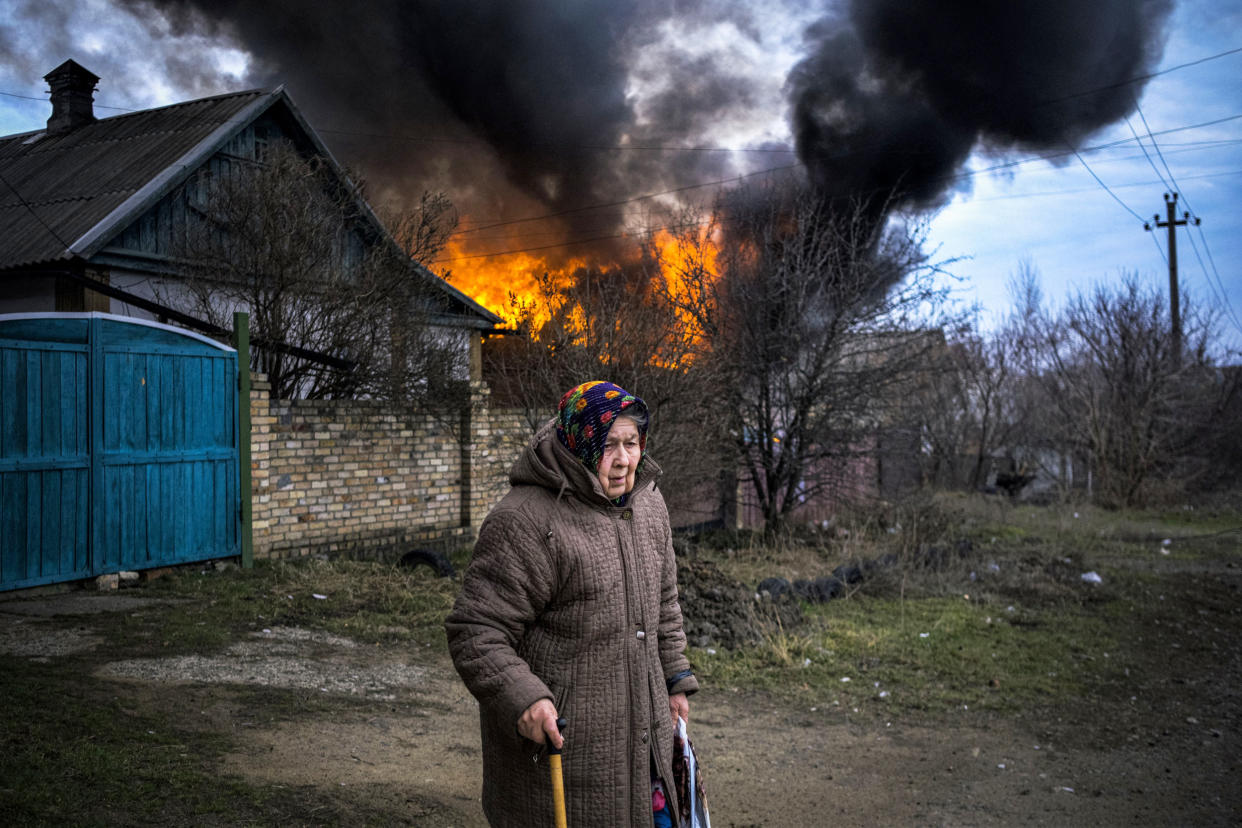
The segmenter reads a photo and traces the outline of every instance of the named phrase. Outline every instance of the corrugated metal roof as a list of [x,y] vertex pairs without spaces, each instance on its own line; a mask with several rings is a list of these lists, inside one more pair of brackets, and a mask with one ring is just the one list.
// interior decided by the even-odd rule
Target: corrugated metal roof
[[97,226],[129,199],[251,104],[269,93],[256,90],[209,98],[103,119],[54,136],[39,132],[0,137],[0,268],[25,266],[70,258],[69,247]]

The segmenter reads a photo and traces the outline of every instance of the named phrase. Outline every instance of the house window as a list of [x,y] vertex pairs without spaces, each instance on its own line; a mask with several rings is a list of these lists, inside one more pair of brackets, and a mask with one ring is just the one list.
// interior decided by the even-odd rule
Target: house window
[[268,156],[268,152],[270,137],[268,127],[257,125],[254,128],[254,160],[257,162],[264,162]]

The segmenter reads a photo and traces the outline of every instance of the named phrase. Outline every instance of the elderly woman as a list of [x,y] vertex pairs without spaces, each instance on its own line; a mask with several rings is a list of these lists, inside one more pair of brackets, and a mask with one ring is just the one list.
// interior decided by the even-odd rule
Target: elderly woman
[[[483,754],[483,808],[491,825],[524,828],[552,824],[552,794],[543,746],[565,744],[564,783],[569,825],[645,826],[677,824],[675,797],[671,795],[673,740],[676,716],[688,719],[687,696],[699,687],[683,651],[685,643],[667,510],[655,483],[661,470],[645,453],[648,413],[642,400],[609,382],[593,381],[574,387],[561,398],[557,416],[538,431],[510,471],[511,490],[484,520],[460,595],[445,625],[455,667],[479,703]],[[564,735],[557,730],[558,715],[568,721]]]

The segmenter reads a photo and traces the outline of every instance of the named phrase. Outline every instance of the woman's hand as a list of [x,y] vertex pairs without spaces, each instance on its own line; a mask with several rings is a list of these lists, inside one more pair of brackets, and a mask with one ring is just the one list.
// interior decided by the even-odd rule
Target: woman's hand
[[678,716],[689,723],[689,707],[687,697],[685,693],[678,693],[669,696],[669,705],[674,727],[676,727]]
[[557,710],[551,700],[544,698],[535,702],[523,712],[518,721],[517,726],[520,734],[526,738],[538,744],[543,744],[550,739],[553,746],[559,749],[563,747],[563,739],[556,724],[558,716]]

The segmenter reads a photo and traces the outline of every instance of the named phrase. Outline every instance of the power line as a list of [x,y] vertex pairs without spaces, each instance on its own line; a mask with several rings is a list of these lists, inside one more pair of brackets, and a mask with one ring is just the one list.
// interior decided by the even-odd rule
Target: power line
[[1142,150],[1143,155],[1166,189],[1178,189],[1169,185],[1166,181],[1163,175],[1152,159],[1129,118],[1127,117],[1124,121]]
[[[1069,189],[1016,193],[978,198],[972,196],[971,203],[984,203],[996,201],[1083,194],[1096,191],[1096,186]],[[1223,177],[1233,175],[1242,175],[1242,169],[1214,173],[1208,173],[1182,178],[1188,181]],[[1147,181],[1129,182],[1110,185],[1115,190],[1140,187],[1149,187],[1155,184],[1164,184],[1161,180],[1153,181]]]
[[1164,249],[1160,245],[1155,233],[1151,234],[1152,240],[1155,245],[1162,260],[1167,267],[1168,263],[1168,259]]
[[[493,252],[441,258],[429,263],[436,264],[464,260],[495,257],[553,249],[558,247],[582,244],[592,241],[620,239],[630,237],[633,233],[617,233],[585,238],[571,239],[559,244],[538,245]],[[996,196],[975,201],[991,201],[1069,195],[1095,191],[1096,187],[1078,189]],[[1100,185],[1117,199],[1111,190],[1116,189],[1149,186],[1155,182],[1128,182],[1110,187],[1106,185],[1095,176],[1090,167],[1086,167]],[[1188,177],[1183,180],[1195,180],[1242,174],[1242,169],[1226,172],[1206,174]],[[708,222],[691,222],[673,225],[664,225],[653,230],[668,230],[694,226],[702,226]],[[527,238],[552,235],[555,230],[536,233],[523,233],[521,238]],[[1154,233],[1152,238],[1163,261],[1167,264],[1167,257]],[[508,224],[538,220],[543,217],[529,217],[531,218],[501,223]],[[1141,221],[1145,220],[1118,199],[1124,208]],[[658,193],[638,198],[648,198],[661,195]],[[502,240],[509,237],[490,237],[494,240]],[[709,186],[712,182],[700,186]]]
[[1211,291],[1220,303],[1226,319],[1240,332],[1242,332],[1242,325],[1233,309],[1226,292],[1223,283],[1220,282],[1218,272],[1214,283],[1212,273],[1208,268],[1199,250],[1199,245],[1195,242],[1193,233],[1189,233],[1188,236],[1198,261]]
[[[751,176],[799,168],[806,165],[796,164],[761,171],[742,176],[638,196],[613,202],[585,206],[565,211],[491,223],[453,234],[455,236],[488,228],[543,220],[571,213],[577,213],[617,206],[684,191],[729,183]],[[1070,149],[994,165],[977,170],[968,170],[943,177],[939,182],[946,183],[986,173],[1014,168],[1039,161],[1046,161],[1074,154],[1092,176],[1124,209],[1141,222],[1146,221],[1118,197],[1095,174],[1082,158],[1079,150]],[[596,241],[625,238],[628,234],[621,233],[584,239],[567,240],[563,245],[553,244],[519,248],[496,252],[438,259],[430,264],[439,264],[470,259],[498,257],[520,253],[533,252]],[[1242,113],[1202,122],[1149,133],[1152,137],[1197,129],[1242,119]],[[1094,152],[1131,143],[1134,138],[1124,138],[1085,148],[1080,152]]]
[[[972,197],[971,202],[976,203],[1083,194],[1097,190],[1097,186],[1016,193],[983,197]],[[1211,179],[1242,174],[1241,169],[1189,176],[1184,176],[1181,180],[1189,181]],[[1110,185],[1113,190],[1152,186],[1154,184],[1165,184],[1164,179],[1157,180],[1137,181]],[[625,217],[622,213],[602,213],[592,218],[616,222]],[[556,235],[560,230],[522,232],[522,238]],[[512,239],[507,235],[492,235],[490,236],[475,236],[474,241]],[[497,226],[539,220],[542,216],[488,225]],[[486,229],[481,226],[459,231],[455,235],[467,232],[473,232]],[[1113,160],[1131,160],[1129,159],[1109,159]],[[700,186],[709,186],[711,182]]]
[[[797,152],[795,148],[753,147],[679,146],[675,145],[623,144],[614,145],[598,144],[563,145],[549,142],[545,146],[567,149],[584,149],[600,151],[640,151],[709,153],[713,152],[769,154],[791,154]],[[1049,105],[1133,84],[1242,52],[1241,46],[1191,61],[1114,83],[1092,88],[1065,96],[1041,101],[1037,105]],[[395,139],[410,142],[491,145],[485,140],[417,135],[365,132],[321,127],[317,132],[369,138]],[[95,102],[94,107],[125,113],[139,112],[144,110]],[[5,91],[0,91],[0,95],[26,100],[46,102],[47,98]]]
[[[1072,149],[1044,154],[995,165],[978,170],[968,171],[941,179],[947,181],[985,173],[1001,171],[1040,161],[1048,161],[1082,152],[1096,152],[1132,143],[1133,138],[1124,138],[1076,150]],[[1167,129],[1152,133],[1150,135],[1163,135],[1203,128],[1237,120],[1242,118],[1242,113],[1209,121]]]
[[1172,147],[1211,148],[1215,147],[1232,146],[1242,144],[1242,139],[1211,139],[1207,140],[1190,142],[1165,142],[1165,148]]
[[[1242,333],[1242,326],[1233,307],[1210,252],[1206,235],[1202,229],[1200,220],[1197,216],[1191,226],[1198,228],[1204,249],[1212,266],[1211,272],[1205,267],[1192,233],[1188,233],[1194,250],[1210,287],[1214,276],[1216,282],[1220,289],[1220,300],[1227,316]],[[1182,190],[1155,138],[1139,103],[1136,98],[1135,107],[1147,131],[1153,146],[1177,193]],[[1187,208],[1191,213],[1195,212],[1182,191],[1182,196]]]
[[614,201],[563,210],[524,218],[498,221],[458,231],[451,235],[458,236],[498,227],[543,220],[573,214],[614,207],[702,188],[739,182],[752,177],[801,168],[805,164],[797,163],[743,174],[726,179],[700,183]]
[[[726,184],[749,177],[800,168],[806,165],[798,163],[759,171],[732,178],[702,183],[674,189],[644,194],[626,199],[584,206],[567,210],[493,222],[455,232],[452,236],[459,236],[495,227],[538,221],[575,213],[618,206],[681,192]],[[1096,152],[1132,143],[1134,138],[1123,138],[1079,150],[1069,149],[1001,163],[975,170],[966,170],[941,177],[936,183],[947,184],[984,174],[1012,169],[1041,161],[1050,161],[1083,152]],[[1241,119],[1242,113],[1208,121],[1168,129],[1150,134],[1163,135],[1193,130]],[[874,195],[884,188],[875,188],[859,195]],[[847,153],[830,157],[837,161],[854,153]],[[1142,221],[1143,219],[1127,207],[1126,209]]]
[[1231,49],[1158,71],[1133,77],[1129,79],[1060,97],[1040,102],[1040,105],[1049,105],[1121,87],[1148,80],[1169,73],[1242,52],[1242,46]]
[[1192,233],[1186,233],[1189,239],[1207,283],[1210,290],[1217,302],[1223,303],[1225,298],[1213,280],[1195,241]]
[[[744,174],[725,179],[695,184],[618,200],[574,208],[523,218],[497,221],[458,231],[454,237],[487,229],[561,217],[573,214],[621,206],[666,195],[672,195],[693,190],[735,183],[756,176],[791,170],[804,166],[800,164],[791,164]],[[980,174],[1015,168],[1038,161],[1048,161],[1073,153],[1101,187],[1132,215],[1141,221],[1141,217],[1118,197],[1096,174],[1082,157],[1081,152],[1096,152],[1126,144],[1135,141],[1147,156],[1146,147],[1135,133],[1133,139],[1122,139],[1078,150],[1045,154],[995,165],[977,170],[967,170],[940,178],[940,183],[946,183],[972,177]],[[1215,125],[1242,118],[1242,113],[1200,123],[1164,130],[1158,133],[1152,131],[1143,117],[1144,125],[1167,171],[1168,165],[1155,140],[1155,134],[1165,135]],[[1242,46],[1134,79],[1128,82],[1142,80],[1240,52]],[[738,151],[730,148],[706,147],[636,147],[616,147],[612,149],[627,149],[713,151]],[[477,258],[556,248],[561,245],[553,244],[489,254],[482,254],[437,261],[454,261],[464,258]],[[608,239],[623,238],[627,234],[614,234],[584,239],[569,241],[563,244],[579,244]],[[47,100],[8,92],[0,92],[1,95],[32,100]],[[127,112],[136,112],[140,110],[97,104],[101,108]],[[365,133],[356,133],[376,137],[410,137]],[[1088,94],[1093,91],[1111,88],[1122,84],[1114,84],[1079,94]],[[197,120],[194,116],[184,115],[182,120]],[[40,217],[40,222],[51,233],[55,234]],[[853,153],[843,153],[838,159],[844,158]],[[602,146],[589,146],[594,149],[602,149]],[[342,132],[337,130],[321,130],[327,132]],[[34,212],[27,203],[27,208]]]
[[67,251],[69,248],[69,244],[65,242],[13,185],[0,174],[0,180],[16,197],[20,203],[57,242]]
[[[1136,98],[1135,103],[1135,108],[1138,113],[1149,136],[1152,144],[1172,184],[1172,189],[1180,193],[1182,188],[1181,188],[1171,170],[1152,132],[1139,103]],[[1185,197],[1185,193],[1181,193],[1186,206],[1193,212],[1193,209]]]
[[[1075,194],[1094,191],[1096,187],[1042,191],[983,197],[972,197],[972,203]],[[454,232],[454,236],[478,232],[485,229],[519,223],[537,221],[552,214],[541,214],[523,219],[501,220],[466,219],[483,223]],[[1192,180],[1209,179],[1242,174],[1241,169],[1183,177],[1183,180]],[[1160,181],[1138,181],[1111,185],[1113,189],[1120,189],[1147,186],[1157,183],[1165,185],[1162,177]],[[1096,165],[1132,160],[1140,156],[1127,156],[1096,161]],[[735,179],[729,179],[722,182],[707,182],[693,187],[705,187],[721,183],[729,183]],[[651,193],[631,200],[639,200],[657,197],[666,193]],[[617,206],[630,202],[628,200],[617,205],[604,204],[598,206],[602,210],[609,206]],[[603,214],[619,220],[623,214]],[[778,170],[791,169],[799,165],[787,167],[774,168]],[[1174,152],[1190,152],[1194,149],[1183,149]],[[749,175],[758,175],[772,170],[765,170]],[[585,211],[593,208],[589,206],[577,209]],[[507,238],[509,237],[494,236],[490,238]],[[545,235],[556,231],[545,231]],[[968,173],[973,176],[978,173]]]
[[[1225,147],[1218,142],[1183,142],[1179,143],[1165,143],[1163,152],[1167,155],[1209,152]],[[1136,160],[1141,157],[1143,153],[1138,154],[1131,153],[1124,155],[1106,155],[1096,161],[1097,165],[1101,163],[1128,162]],[[1241,138],[1236,144],[1242,144]]]
[[[0,95],[9,97],[46,103],[50,100],[46,97],[37,97],[4,91],[0,91]],[[96,104],[102,107],[104,105]]]
[[1199,254],[1198,246],[1195,242],[1193,234],[1189,234],[1192,245],[1210,285],[1214,277],[1220,292],[1221,300],[1225,315],[1240,332],[1242,332],[1242,322],[1233,307],[1208,245],[1207,238],[1200,225],[1195,225],[1199,232],[1201,241],[1211,267],[1210,271],[1203,265],[1203,261]]
[[[746,177],[794,169],[805,165],[798,164],[764,170],[731,179],[704,183],[597,205],[590,205],[556,213],[533,216],[485,225],[470,229],[474,231],[500,226],[537,221],[562,215],[622,205],[677,192],[728,183]],[[1082,158],[1079,151],[1071,149],[995,165],[983,169],[966,171],[942,178],[940,182],[945,183],[982,174],[1075,154],[1092,176],[1124,209],[1141,222],[1146,221],[1127,205],[1100,180]],[[625,238],[630,234],[621,233],[580,239],[572,239],[563,243],[523,247],[502,251],[438,259],[428,264],[442,264],[457,261],[496,257],[544,250],[599,241]],[[1167,134],[1199,128],[1242,118],[1241,114],[1221,119],[1164,130],[1154,134]],[[1090,152],[1130,143],[1135,139],[1126,138],[1087,148],[1081,152]]]
[[1111,197],[1137,220],[1141,223],[1146,220],[1131,208],[1115,194],[1091,168],[1082,157],[1076,149],[1073,154],[1092,177]]
[[[599,209],[620,206],[665,195],[671,195],[696,189],[734,183],[754,176],[799,168],[803,164],[791,164],[724,179],[676,188],[615,201],[590,205],[523,218],[497,221],[457,231],[454,237],[490,228],[553,218]],[[995,165],[978,170],[968,170],[941,178],[940,183],[947,183],[985,173],[1010,169],[1041,160],[1053,160],[1070,154],[1070,152],[1057,152]],[[1148,130],[1149,135],[1163,135],[1210,126],[1242,118],[1242,113],[1200,123],[1170,129],[1155,133]],[[1126,138],[1086,148],[1082,152],[1095,152],[1130,143],[1133,139]],[[1238,52],[1238,48],[1163,71],[1170,71]],[[0,91],[0,95],[6,95],[34,100],[42,100],[14,93]],[[143,111],[97,104],[97,106],[128,112]],[[846,158],[855,153],[844,153],[831,157],[837,161]],[[200,119],[193,116],[183,115],[182,119],[187,121]],[[874,192],[862,195],[871,195],[881,190],[877,187]]]

